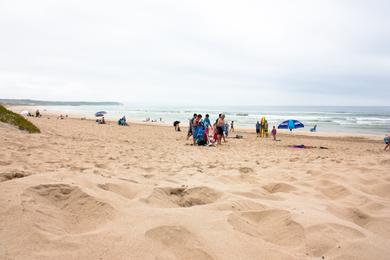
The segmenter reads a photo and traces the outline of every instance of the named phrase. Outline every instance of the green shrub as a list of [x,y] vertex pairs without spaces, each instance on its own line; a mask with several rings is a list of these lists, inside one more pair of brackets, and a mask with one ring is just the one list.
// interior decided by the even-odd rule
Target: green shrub
[[6,123],[17,126],[19,129],[28,131],[30,133],[40,133],[40,131],[37,127],[22,116],[6,109],[4,106],[0,105],[0,121]]

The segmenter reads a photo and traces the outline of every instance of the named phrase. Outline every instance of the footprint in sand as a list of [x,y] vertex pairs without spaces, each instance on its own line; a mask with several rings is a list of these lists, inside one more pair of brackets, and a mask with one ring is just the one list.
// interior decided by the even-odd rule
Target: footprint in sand
[[290,211],[273,209],[275,210],[236,212],[234,212],[228,216],[228,222],[238,231],[281,246],[294,247],[302,245],[304,242],[304,228],[298,223],[293,220]]
[[132,199],[136,196],[137,192],[137,190],[135,190],[133,186],[128,185],[124,184],[106,183],[102,184],[98,184],[97,186],[102,189],[106,191],[109,191],[120,195],[128,199]]
[[214,258],[205,251],[203,246],[199,239],[187,229],[181,226],[158,226],[158,227],[148,230],[145,234],[146,237],[150,239],[159,243],[165,250],[162,250],[161,254],[157,259],[169,259],[173,258],[180,259],[201,259],[210,260]]
[[22,178],[30,175],[31,174],[24,171],[16,170],[10,170],[12,171],[2,172],[0,174],[0,182],[8,181],[14,179]]
[[27,188],[22,195],[30,198],[22,203],[27,216],[37,228],[53,234],[76,233],[81,233],[94,230],[100,225],[104,224],[113,217],[114,211],[111,205],[101,201],[94,197],[84,192],[78,187],[65,184],[43,184]]
[[252,173],[255,171],[251,168],[247,167],[241,167],[240,166],[239,171],[241,174],[247,174]]
[[371,187],[367,190],[364,192],[375,195],[379,197],[386,198],[390,198],[390,183],[379,183],[381,184],[376,184]]
[[296,189],[295,187],[285,183],[271,183],[264,186],[263,187],[266,191],[272,194],[275,193],[280,193],[278,192],[284,193],[288,193],[292,191],[295,191]]
[[351,194],[349,190],[342,185],[332,185],[330,186],[325,188],[321,188],[320,190],[322,194],[331,199],[338,199],[343,198]]
[[0,161],[0,166],[7,166],[12,164],[12,162],[10,161]]
[[360,239],[366,237],[363,233],[356,229],[343,225],[332,223],[325,223],[311,226],[305,229],[306,243],[307,253],[312,256],[319,257],[327,253],[332,250],[337,250],[339,245],[345,241],[351,241],[355,239]]
[[167,187],[165,188],[155,188],[152,193],[145,201],[150,204],[159,206],[164,207],[190,207],[198,205],[203,205],[215,202],[221,195],[221,193],[217,191],[207,187],[182,188],[184,187],[176,188]]
[[369,215],[368,213],[360,209],[354,208],[344,208],[328,207],[328,211],[336,216],[354,223],[359,226],[368,230],[374,233],[376,233],[386,238],[390,238],[390,217],[378,217]]
[[253,200],[237,199],[239,200],[227,201],[223,202],[212,206],[211,208],[222,211],[242,211],[261,210],[265,210],[266,206],[256,202],[252,201]]

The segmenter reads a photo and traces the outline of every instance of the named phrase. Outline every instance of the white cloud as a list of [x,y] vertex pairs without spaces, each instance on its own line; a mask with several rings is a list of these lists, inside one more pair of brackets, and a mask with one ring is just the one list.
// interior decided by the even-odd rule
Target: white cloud
[[387,105],[389,100],[382,94],[390,90],[390,24],[390,5],[387,1],[337,0],[309,1],[141,1],[17,1],[5,0],[0,3],[0,93],[2,98],[28,98],[66,100],[93,100],[148,101],[160,103],[171,103],[198,104],[198,98],[207,104],[290,104],[299,98],[303,104],[340,105]]

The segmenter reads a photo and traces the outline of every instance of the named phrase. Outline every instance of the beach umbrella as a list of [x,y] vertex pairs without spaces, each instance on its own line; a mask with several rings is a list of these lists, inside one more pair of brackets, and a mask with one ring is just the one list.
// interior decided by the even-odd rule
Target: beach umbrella
[[20,113],[21,115],[26,116],[30,113],[28,112],[30,111],[24,110],[21,112]]
[[304,128],[304,123],[303,125],[300,121],[296,120],[290,120],[292,119],[288,120],[287,120],[281,123],[278,127],[278,129],[288,129],[291,131],[293,130],[291,129]]
[[98,111],[100,112],[96,112],[95,115],[97,117],[102,117],[103,116],[108,112],[104,111]]

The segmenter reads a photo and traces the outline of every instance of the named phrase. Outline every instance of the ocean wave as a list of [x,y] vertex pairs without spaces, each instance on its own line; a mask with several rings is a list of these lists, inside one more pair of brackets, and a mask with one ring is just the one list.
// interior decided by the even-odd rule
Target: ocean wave
[[247,116],[250,114],[246,113],[237,113],[234,115],[239,116]]

